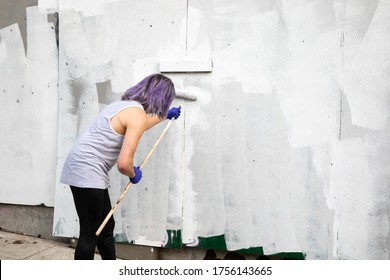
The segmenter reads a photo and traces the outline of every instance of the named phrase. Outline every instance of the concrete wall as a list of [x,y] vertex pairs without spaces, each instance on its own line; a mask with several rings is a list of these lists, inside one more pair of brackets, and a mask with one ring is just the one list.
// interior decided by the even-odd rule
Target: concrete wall
[[[77,243],[77,239],[71,238],[57,237],[52,235],[52,231],[54,208],[50,207],[6,204],[0,204],[0,230],[3,230],[20,234],[58,241],[68,243],[70,247],[75,247]],[[184,260],[193,259],[202,260],[206,255],[206,249],[190,248],[170,249],[146,246],[123,244],[118,243],[116,246],[116,253],[118,258],[132,260],[156,260],[182,259]],[[219,258],[224,258],[227,252],[215,251]],[[253,259],[258,257],[252,254],[241,254],[248,259]]]
[[[39,7],[26,10],[31,26],[31,36],[27,43],[27,56],[23,57],[22,36],[10,36],[10,29],[17,30],[17,25],[2,27],[0,45],[1,129],[2,133],[0,165],[4,179],[0,189],[1,202],[32,205],[42,203],[55,207],[53,231],[56,236],[74,237],[79,233],[69,188],[56,183],[64,158],[74,140],[101,108],[118,97],[127,88],[148,74],[159,71],[160,62],[167,60],[213,60],[212,73],[183,73],[169,74],[178,89],[190,92],[199,99],[195,102],[175,100],[174,105],[183,105],[183,116],[177,120],[145,169],[142,183],[131,189],[115,214],[117,241],[159,246],[167,242],[166,230],[182,230],[182,243],[197,247],[200,237],[224,235],[228,250],[262,246],[266,254],[282,252],[302,252],[310,259],[388,259],[390,247],[389,228],[389,131],[390,0],[306,0],[284,1],[259,0],[119,1],[39,1]],[[160,125],[145,135],[137,152],[137,161],[141,162],[164,126]],[[114,202],[128,180],[112,170],[110,193]],[[56,10],[60,15],[58,57],[53,26],[45,19]],[[50,87],[58,81],[58,89]]]

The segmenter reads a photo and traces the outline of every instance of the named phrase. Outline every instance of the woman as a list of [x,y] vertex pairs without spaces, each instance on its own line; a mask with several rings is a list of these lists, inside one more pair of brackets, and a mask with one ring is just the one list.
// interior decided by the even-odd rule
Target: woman
[[134,166],[133,159],[139,141],[144,132],[164,119],[179,118],[181,111],[180,107],[168,109],[175,95],[174,85],[170,79],[160,74],[153,74],[144,79],[136,85],[127,90],[120,100],[109,105],[97,116],[89,127],[77,140],[66,158],[62,172],[60,182],[70,186],[79,220],[80,228],[80,233],[75,253],[75,259],[93,259],[96,245],[98,249],[102,259],[116,259],[113,234],[115,222],[112,216],[98,237],[94,234],[106,216],[111,209],[111,205],[108,191],[109,181],[108,172],[116,162],[119,171],[128,177],[134,185],[142,179],[142,172],[139,167]]

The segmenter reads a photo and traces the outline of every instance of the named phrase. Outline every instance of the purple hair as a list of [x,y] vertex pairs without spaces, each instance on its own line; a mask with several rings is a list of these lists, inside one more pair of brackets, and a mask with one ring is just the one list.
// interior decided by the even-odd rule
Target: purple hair
[[133,100],[138,102],[143,105],[144,110],[148,114],[157,115],[160,119],[164,119],[167,115],[169,107],[175,96],[175,89],[171,79],[161,74],[153,74],[148,76],[134,86],[128,89],[122,96],[121,100]]

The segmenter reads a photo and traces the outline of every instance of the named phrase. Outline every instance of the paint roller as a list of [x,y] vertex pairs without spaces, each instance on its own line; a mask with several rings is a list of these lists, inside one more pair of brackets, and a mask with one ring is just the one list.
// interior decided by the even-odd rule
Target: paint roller
[[193,95],[192,95],[187,91],[183,91],[180,90],[176,91],[176,93],[175,98],[191,101],[197,101],[197,97]]

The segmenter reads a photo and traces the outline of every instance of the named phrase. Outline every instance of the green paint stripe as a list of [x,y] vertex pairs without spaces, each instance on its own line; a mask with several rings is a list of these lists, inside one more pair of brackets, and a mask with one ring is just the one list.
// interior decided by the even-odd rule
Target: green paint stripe
[[[227,249],[225,237],[223,234],[218,236],[208,237],[199,237],[199,243],[195,248],[210,249],[221,251],[228,251]],[[186,246],[182,242],[182,230],[167,230],[167,234],[168,238],[167,245],[163,248],[182,248]],[[270,255],[266,255],[272,259],[282,259],[301,260],[305,260],[305,254],[298,252],[281,252],[279,253]],[[263,247],[254,247],[250,248],[237,250],[238,253],[248,254],[260,256],[264,256],[264,252]],[[120,236],[116,235],[116,242],[124,240],[124,236]],[[135,244],[132,240],[131,242],[122,242],[129,244]]]

